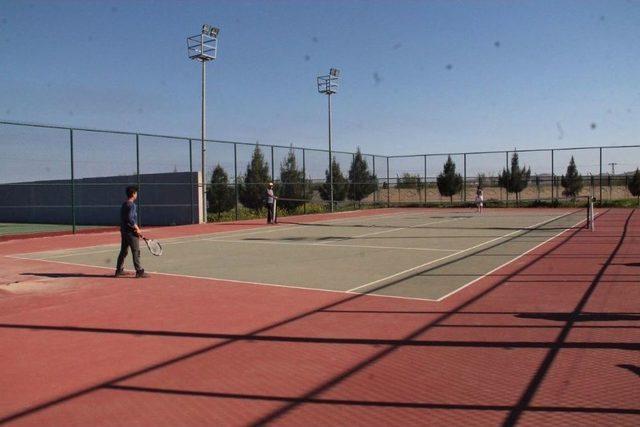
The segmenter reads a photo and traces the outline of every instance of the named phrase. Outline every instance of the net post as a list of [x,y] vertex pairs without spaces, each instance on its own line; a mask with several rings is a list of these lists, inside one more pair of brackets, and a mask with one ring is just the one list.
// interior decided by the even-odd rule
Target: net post
[[75,189],[74,166],[74,146],[73,129],[69,129],[70,133],[70,158],[71,164],[70,162],[71,185],[71,207],[72,227],[72,231],[74,235],[76,232],[76,227],[75,204]]
[[589,224],[591,231],[595,231],[595,218],[594,203],[595,197],[590,197],[589,200],[589,211],[590,219]]

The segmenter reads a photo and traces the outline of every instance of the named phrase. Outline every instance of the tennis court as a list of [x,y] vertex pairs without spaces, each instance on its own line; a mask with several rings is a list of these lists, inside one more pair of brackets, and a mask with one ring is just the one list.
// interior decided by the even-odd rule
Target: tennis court
[[118,232],[14,240],[0,243],[0,342],[12,344],[0,356],[0,389],[9,391],[0,403],[0,424],[12,425],[329,425],[636,425],[640,419],[638,370],[640,366],[639,213],[632,209],[603,209],[597,213],[595,230],[585,229],[586,209],[495,209],[478,216],[472,209],[414,209],[369,210],[282,218],[277,226],[254,221],[147,229],[146,234],[163,242],[164,255],[154,258],[143,249],[143,262],[150,279],[112,278],[119,242]]
[[[394,213],[306,222],[282,220],[279,226],[204,236],[175,238],[164,241],[166,257],[156,258],[144,253],[147,271],[164,274],[323,290],[364,293],[379,295],[439,300],[567,229],[585,225],[584,209],[488,213],[480,216],[469,211],[399,211]],[[26,258],[112,269],[119,245],[25,254]]]

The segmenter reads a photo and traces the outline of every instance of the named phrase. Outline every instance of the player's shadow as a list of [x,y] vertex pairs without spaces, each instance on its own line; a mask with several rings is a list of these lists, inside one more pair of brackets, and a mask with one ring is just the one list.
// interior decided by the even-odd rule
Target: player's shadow
[[102,274],[80,273],[67,273],[37,272],[39,273],[33,272],[25,272],[20,275],[27,276],[35,276],[53,278],[112,278],[115,276],[112,274]]

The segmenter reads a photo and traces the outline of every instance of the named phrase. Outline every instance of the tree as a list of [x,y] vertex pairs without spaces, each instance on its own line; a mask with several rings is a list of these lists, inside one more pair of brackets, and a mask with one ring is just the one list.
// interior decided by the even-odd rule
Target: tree
[[[339,164],[334,156],[332,160],[334,201],[341,201],[346,198],[348,185],[347,184],[347,180],[342,173]],[[330,182],[330,174],[329,170],[325,170],[325,183],[320,186],[319,191],[320,195],[323,200],[328,201],[331,199],[330,190],[331,187]]]
[[423,184],[422,179],[419,175],[416,174],[404,173],[402,177],[399,178],[397,187],[400,188],[415,189],[419,190],[423,188]]
[[279,196],[284,198],[301,200],[300,201],[284,200],[278,202],[278,206],[288,211],[292,211],[296,208],[304,203],[303,199],[305,198],[305,178],[302,170],[298,170],[295,154],[293,148],[290,149],[286,158],[281,164],[280,171],[280,179],[281,183],[280,187]]
[[628,189],[632,195],[637,197],[639,206],[640,204],[640,169],[637,168],[634,174],[627,184]]
[[573,155],[567,168],[566,175],[561,176],[561,184],[564,189],[563,193],[566,197],[570,197],[575,200],[576,196],[579,194],[583,187],[583,181],[582,177],[578,172],[577,168],[575,163]]
[[219,220],[222,212],[232,209],[235,204],[235,195],[233,190],[229,186],[227,173],[219,163],[212,172],[211,183],[210,187],[207,192],[207,198],[209,205],[209,211],[217,212]]
[[478,176],[478,187],[480,188],[484,188],[486,184],[487,179],[485,174],[483,173],[479,173]]
[[511,161],[511,169],[504,168],[499,178],[498,183],[502,187],[509,193],[516,193],[516,202],[519,203],[519,195],[528,185],[531,173],[530,168],[524,167],[520,168],[518,154],[514,151]]
[[245,175],[240,186],[239,198],[241,202],[245,207],[258,211],[265,205],[264,201],[266,193],[266,185],[270,180],[268,163],[265,161],[260,147],[256,145],[251,161],[247,166]]
[[348,195],[349,199],[359,202],[375,191],[378,186],[377,177],[369,172],[367,162],[362,156],[359,146],[353,160],[349,172],[349,180]]
[[461,191],[463,182],[462,176],[456,173],[456,166],[449,155],[447,160],[443,167],[443,172],[440,173],[437,178],[437,185],[439,193],[444,196],[450,197],[451,204],[453,204],[453,195],[454,195]]

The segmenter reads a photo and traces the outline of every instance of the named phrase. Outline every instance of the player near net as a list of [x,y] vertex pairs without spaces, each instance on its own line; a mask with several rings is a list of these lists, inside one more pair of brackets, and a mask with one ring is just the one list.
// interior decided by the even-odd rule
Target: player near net
[[482,213],[484,208],[483,206],[484,202],[484,197],[482,188],[478,185],[476,192],[475,202],[477,207],[477,211],[478,213]]
[[276,200],[279,199],[275,196],[273,188],[274,184],[271,182],[269,182],[267,187],[266,194],[267,219],[267,224],[272,224],[277,223],[276,210]]
[[137,278],[142,278],[149,277],[142,267],[140,261],[140,251],[139,238],[142,237],[142,231],[137,223],[137,208],[135,203],[138,193],[138,187],[129,185],[126,189],[127,200],[122,204],[120,212],[121,247],[117,262],[115,277],[119,277],[125,274],[123,266],[130,247]]

